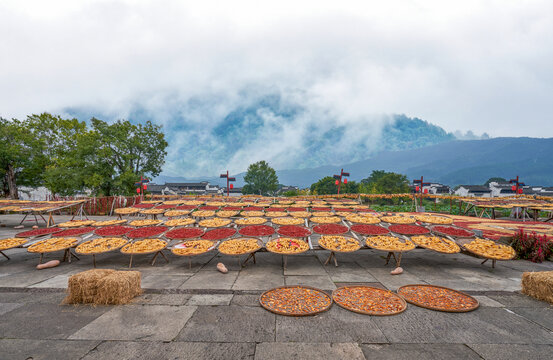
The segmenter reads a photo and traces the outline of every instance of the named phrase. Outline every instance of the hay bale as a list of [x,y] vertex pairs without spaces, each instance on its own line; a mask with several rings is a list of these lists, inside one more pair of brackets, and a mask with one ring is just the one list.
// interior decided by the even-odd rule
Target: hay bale
[[99,280],[106,276],[115,272],[115,270],[109,269],[94,269],[78,273],[69,277],[68,282],[68,294],[62,303],[69,304],[85,304],[94,303],[94,298],[96,297],[98,289],[98,284]]
[[92,269],[71,276],[68,281],[68,294],[62,303],[69,304],[105,304],[123,304],[127,303],[133,298],[141,293],[140,280],[140,272],[136,271],[117,271],[109,269]]
[[101,279],[98,284],[98,293],[95,300],[95,304],[101,304],[105,305],[110,304],[127,304],[135,297],[141,294],[141,274],[137,271],[119,271],[109,275]]
[[545,271],[543,272],[524,272],[522,276],[522,293],[530,296],[540,300],[546,301],[553,304],[553,271]]

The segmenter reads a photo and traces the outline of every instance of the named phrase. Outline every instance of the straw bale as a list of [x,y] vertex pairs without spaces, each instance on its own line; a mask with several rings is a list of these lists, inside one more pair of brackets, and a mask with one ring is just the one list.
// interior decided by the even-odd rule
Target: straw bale
[[98,293],[95,299],[95,304],[112,305],[129,303],[133,298],[141,294],[141,274],[137,271],[119,271],[103,278],[99,281],[98,288]]
[[68,281],[68,294],[62,303],[69,304],[122,304],[127,303],[134,297],[141,293],[140,272],[136,271],[117,271],[109,269],[92,269],[71,276]]
[[522,276],[522,293],[530,296],[540,300],[546,301],[553,304],[553,271],[545,271],[543,272],[524,272]]

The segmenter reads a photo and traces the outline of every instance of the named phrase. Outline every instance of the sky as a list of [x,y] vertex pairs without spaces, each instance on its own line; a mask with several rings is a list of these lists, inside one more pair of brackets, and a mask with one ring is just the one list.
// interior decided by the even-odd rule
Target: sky
[[[216,127],[229,112],[260,94],[278,94],[290,104],[300,104],[307,109],[292,126],[278,134],[288,139],[300,136],[306,125],[326,116],[334,122],[356,125],[369,121],[377,130],[390,114],[403,114],[424,119],[452,132],[457,130],[501,136],[553,137],[553,2],[549,0],[499,1],[281,1],[268,3],[260,1],[122,1],[2,0],[0,9],[0,117],[21,118],[33,113],[48,112],[63,114],[68,108],[79,108],[111,118],[128,118],[138,106],[169,131],[190,125]],[[261,140],[247,150],[271,157],[274,151]],[[182,145],[168,149],[170,154],[178,151]],[[207,137],[205,143],[217,141]]]

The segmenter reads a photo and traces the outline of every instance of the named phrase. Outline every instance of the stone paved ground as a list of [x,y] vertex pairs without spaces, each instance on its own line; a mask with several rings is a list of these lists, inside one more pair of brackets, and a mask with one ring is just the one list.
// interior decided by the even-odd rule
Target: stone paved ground
[[[383,254],[367,249],[347,256],[338,255],[339,267],[322,265],[328,252],[315,252],[289,258],[287,269],[282,268],[282,257],[267,253],[259,254],[256,263],[240,269],[235,258],[222,257],[214,253],[193,259],[191,270],[186,259],[169,255],[169,265],[162,260],[154,266],[147,264],[148,257],[137,257],[134,269],[141,271],[144,294],[127,306],[83,306],[61,305],[68,276],[93,267],[89,257],[48,270],[34,270],[39,257],[22,249],[7,250],[11,260],[0,258],[0,359],[282,359],[340,359],[458,359],[551,359],[553,352],[553,306],[519,294],[522,271],[553,270],[553,263],[535,264],[524,261],[501,262],[493,269],[479,260],[462,254],[446,256],[418,249],[405,255],[402,264],[406,272],[400,276],[390,276],[391,266],[384,266]],[[327,312],[312,317],[296,318],[273,315],[259,306],[258,298],[263,290],[287,284],[301,284],[314,286],[330,291],[344,283],[365,283],[394,290],[406,283],[426,283],[446,286],[465,291],[477,297],[482,306],[474,312],[461,314],[435,312],[410,305],[404,313],[389,317],[373,317],[355,314],[334,306]],[[99,268],[127,269],[128,257],[115,253],[97,257]],[[0,228],[0,238],[14,235],[14,216],[0,216],[0,222],[8,223],[8,227]],[[224,276],[214,269],[218,261],[225,262],[231,271]]]

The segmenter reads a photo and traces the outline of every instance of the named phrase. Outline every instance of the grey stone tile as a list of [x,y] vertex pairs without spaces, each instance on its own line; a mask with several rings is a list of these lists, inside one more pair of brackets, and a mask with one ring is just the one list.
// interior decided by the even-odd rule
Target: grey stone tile
[[467,345],[476,352],[483,358],[487,360],[519,360],[524,359],[547,360],[552,359],[553,349],[553,345],[545,345],[535,344],[531,345],[519,344],[469,344]]
[[141,282],[141,287],[145,289],[175,289],[180,287],[190,277],[179,275],[159,275],[147,275],[142,277]]
[[493,307],[504,307],[504,305],[492,299],[487,296],[481,295],[474,295],[473,297],[479,301],[480,306]]
[[137,305],[127,305],[115,307],[70,336],[70,339],[89,340],[145,340],[150,341],[154,340],[171,341],[179,332],[184,326],[196,309],[196,307],[190,306],[179,306],[153,305],[149,306]]
[[221,305],[229,305],[234,294],[198,294],[196,295],[192,295],[188,301],[186,305],[197,306]]
[[190,294],[143,294],[133,300],[133,304],[158,305],[174,305],[172,306],[184,305],[191,296]]
[[386,343],[388,341],[382,332],[376,325],[371,317],[354,313],[343,309],[337,306],[333,306],[329,311],[313,316],[297,317],[277,316],[277,332],[276,341],[281,342],[331,343],[348,343],[352,342],[361,343]]
[[327,273],[330,275],[332,282],[376,282],[376,279],[364,268],[360,266],[354,262],[345,262],[341,263],[340,262],[338,267],[332,266],[327,266],[326,269]]
[[286,269],[284,271],[284,275],[318,275],[325,274],[326,272],[322,264],[317,257],[309,255],[299,255],[297,256],[288,256]]
[[46,280],[30,286],[28,287],[32,288],[52,288],[67,289],[68,285],[68,280],[72,273],[70,274],[64,274],[55,276]]
[[423,280],[413,275],[408,271],[404,269],[403,274],[397,275],[391,275],[390,272],[395,268],[391,267],[383,267],[381,268],[369,268],[368,272],[388,289],[394,291],[400,287],[404,285],[413,284],[426,284]]
[[282,268],[273,266],[269,268],[267,267],[261,268],[253,267],[241,270],[232,288],[234,290],[260,290],[264,291],[275,287],[284,286],[284,278],[282,274]]
[[89,352],[82,360],[110,360],[114,359],[123,360],[147,360],[154,359],[158,360],[197,359],[223,360],[230,359],[253,359],[255,351],[255,343],[230,343],[196,342],[173,342],[167,343],[163,342],[115,342],[109,341],[101,344],[95,349]]
[[61,306],[53,304],[26,304],[3,315],[2,322],[0,322],[0,338],[42,339],[64,339],[79,329],[88,324],[107,311],[108,307],[96,306],[98,307],[66,305]]
[[260,294],[253,295],[247,294],[237,294],[235,295],[234,295],[231,301],[231,305],[248,306],[260,306],[259,300],[260,296]]
[[495,294],[486,295],[490,298],[501,303],[509,308],[520,307],[548,308],[553,308],[553,305],[550,304],[544,301],[541,301],[531,297],[523,294],[514,293],[512,294],[503,294],[499,295]]
[[474,311],[467,313],[447,313],[429,310],[410,305],[407,310],[399,315],[384,317],[375,317],[374,321],[386,336],[390,343],[537,343],[548,344],[553,343],[553,334],[545,330],[539,326],[521,317],[507,311],[503,308],[481,307]]
[[468,360],[477,359],[481,357],[464,344],[370,344],[368,345],[361,345],[364,354],[367,359],[382,360],[416,360],[439,359],[464,359]]
[[3,359],[23,359],[44,360],[59,359],[57,360],[72,359],[79,359],[86,354],[100,343],[99,341],[82,341],[60,340],[45,340],[23,339],[0,339],[0,357]]
[[234,271],[230,271],[226,274],[223,274],[217,271],[201,271],[190,277],[178,288],[183,289],[223,289],[230,290],[234,284],[239,272]]
[[275,331],[275,315],[261,308],[234,306],[216,306],[212,307],[199,307],[195,313],[178,336],[176,341],[238,342],[261,342],[274,341]]
[[540,308],[519,307],[511,309],[513,312],[550,330],[553,331],[553,308]]
[[311,343],[278,343],[261,343],[257,345],[255,353],[255,359],[262,360],[267,359],[281,360],[295,359],[293,360],[324,359],[340,359],[363,360],[365,359],[359,345],[352,343],[319,343],[315,344]]
[[320,276],[285,276],[285,283],[288,287],[288,285],[298,285],[309,286],[324,290],[333,290],[337,288],[328,275],[322,275]]
[[23,305],[24,304],[18,303],[0,303],[0,315],[4,314],[13,310]]

